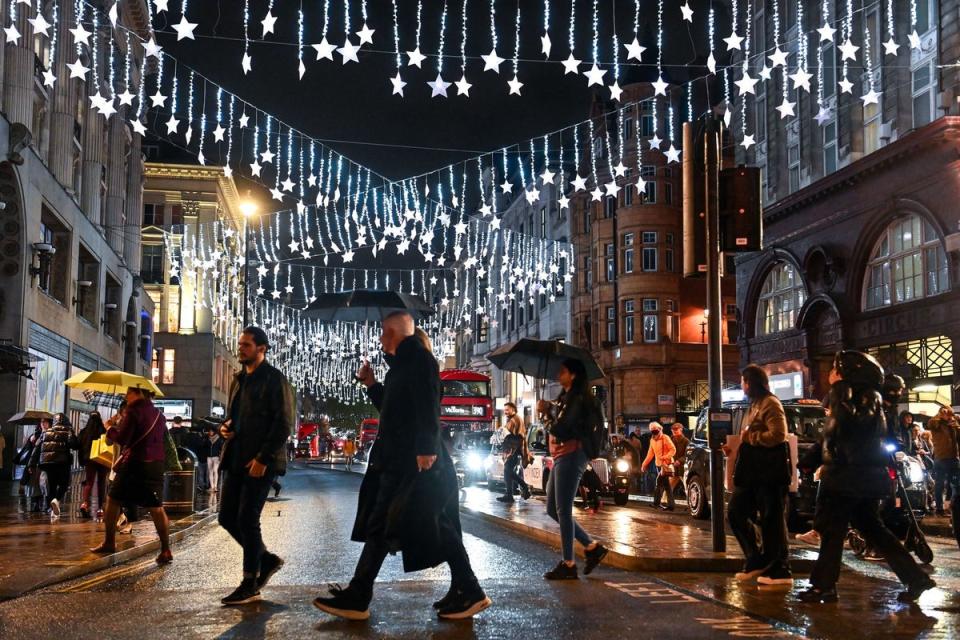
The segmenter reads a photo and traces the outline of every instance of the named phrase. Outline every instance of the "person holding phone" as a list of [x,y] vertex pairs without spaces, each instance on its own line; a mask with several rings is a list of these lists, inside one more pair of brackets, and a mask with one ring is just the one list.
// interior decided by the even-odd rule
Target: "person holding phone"
[[261,536],[260,516],[275,477],[286,470],[286,443],[293,430],[295,406],[292,389],[285,376],[265,360],[269,345],[267,334],[259,327],[249,326],[241,333],[238,343],[238,359],[242,367],[231,385],[227,418],[219,429],[224,442],[220,456],[220,500],[219,523],[243,548],[243,575],[240,586],[220,601],[225,605],[240,605],[259,600],[261,590],[284,563],[280,557],[267,551]]

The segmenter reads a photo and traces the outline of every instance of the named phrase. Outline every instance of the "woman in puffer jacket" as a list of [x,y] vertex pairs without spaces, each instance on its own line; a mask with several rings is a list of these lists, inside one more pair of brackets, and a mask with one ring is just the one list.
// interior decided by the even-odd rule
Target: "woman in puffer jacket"
[[70,482],[70,471],[73,460],[72,452],[80,447],[69,421],[64,414],[56,414],[52,428],[43,432],[31,456],[31,466],[46,473],[48,484],[48,510],[53,518],[59,518],[62,503]]
[[839,577],[843,547],[849,525],[853,525],[875,551],[882,555],[907,589],[897,597],[902,602],[911,602],[936,584],[917,564],[895,536],[884,526],[879,513],[880,501],[891,493],[893,486],[887,470],[890,463],[890,455],[883,446],[887,432],[879,390],[884,380],[884,371],[875,359],[861,352],[845,350],[836,354],[830,375],[829,416],[823,434],[821,479],[814,526],[821,536],[820,553],[810,577],[810,587],[797,596],[803,603],[837,602],[836,583]]

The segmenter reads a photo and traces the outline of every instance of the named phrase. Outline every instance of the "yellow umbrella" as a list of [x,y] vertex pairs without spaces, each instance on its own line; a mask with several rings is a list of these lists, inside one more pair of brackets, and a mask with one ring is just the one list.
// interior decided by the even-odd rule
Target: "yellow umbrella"
[[95,371],[78,373],[65,381],[65,385],[69,387],[88,390],[117,395],[123,395],[129,387],[143,389],[151,392],[157,397],[164,397],[162,393],[155,383],[145,377],[121,371]]

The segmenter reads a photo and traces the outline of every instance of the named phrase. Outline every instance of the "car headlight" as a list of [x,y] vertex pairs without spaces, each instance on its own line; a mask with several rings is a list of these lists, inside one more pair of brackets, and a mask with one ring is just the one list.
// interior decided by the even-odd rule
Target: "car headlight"
[[925,478],[923,467],[921,465],[912,463],[909,469],[909,479],[912,484],[920,484],[924,482]]
[[483,465],[486,470],[489,470],[493,465],[494,461],[491,457],[487,457],[483,462]]
[[484,461],[482,457],[478,454],[474,452],[470,452],[466,457],[467,467],[472,471],[478,471],[482,469],[484,465]]
[[625,473],[629,472],[630,468],[630,463],[626,460],[621,458],[621,459],[616,460],[615,465],[615,470],[620,473]]

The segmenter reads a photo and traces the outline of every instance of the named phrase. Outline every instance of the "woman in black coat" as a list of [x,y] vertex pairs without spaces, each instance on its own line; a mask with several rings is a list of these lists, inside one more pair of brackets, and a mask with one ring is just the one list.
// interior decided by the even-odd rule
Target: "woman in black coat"
[[77,439],[66,416],[62,413],[55,416],[53,426],[42,434],[31,456],[31,466],[46,473],[48,484],[48,508],[54,519],[59,517],[62,503],[70,482],[70,470],[73,460],[72,451],[79,447]]
[[87,423],[77,436],[79,446],[78,455],[78,462],[84,469],[85,473],[82,492],[82,502],[79,508],[80,513],[83,518],[91,518],[90,501],[94,485],[96,485],[98,505],[101,512],[106,502],[105,487],[109,469],[102,464],[90,460],[90,456],[92,444],[105,434],[106,430],[100,415],[98,411],[91,411]]
[[828,400],[829,416],[823,435],[822,456],[823,466],[814,526],[821,536],[820,552],[810,578],[811,586],[798,595],[802,603],[836,602],[838,598],[835,586],[839,576],[843,548],[848,528],[851,523],[872,548],[882,555],[907,589],[899,595],[898,600],[910,603],[936,584],[920,568],[895,536],[884,526],[879,513],[880,500],[890,495],[894,487],[887,470],[891,458],[882,445],[887,432],[879,390],[884,378],[882,367],[869,355],[854,351],[841,351],[835,357],[829,379],[831,386]]

